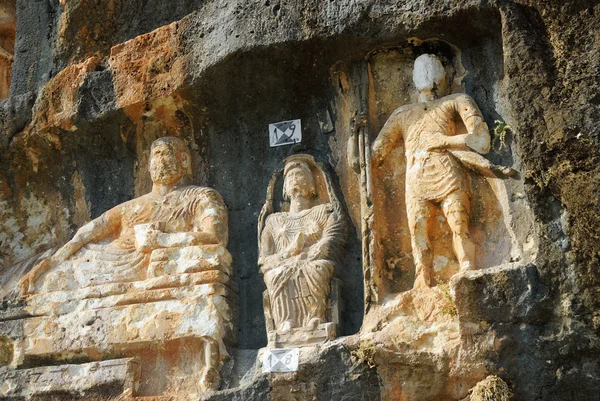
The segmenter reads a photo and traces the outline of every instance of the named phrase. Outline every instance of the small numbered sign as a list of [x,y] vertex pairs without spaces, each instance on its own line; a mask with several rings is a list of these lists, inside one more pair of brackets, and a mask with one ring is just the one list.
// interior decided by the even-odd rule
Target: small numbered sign
[[273,147],[300,143],[302,139],[301,126],[301,119],[293,120],[269,124],[269,134],[270,146]]
[[299,358],[299,348],[283,349],[268,349],[264,352],[262,367],[263,373],[274,372],[294,372],[298,370]]

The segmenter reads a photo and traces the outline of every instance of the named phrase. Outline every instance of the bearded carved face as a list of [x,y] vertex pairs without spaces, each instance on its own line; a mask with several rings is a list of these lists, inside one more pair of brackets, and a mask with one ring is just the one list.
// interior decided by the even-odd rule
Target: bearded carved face
[[311,198],[315,191],[314,183],[312,174],[308,168],[302,168],[302,166],[294,166],[286,172],[284,185],[287,195],[291,198],[298,197],[307,198]]
[[186,173],[190,162],[188,159],[188,155],[183,152],[177,152],[171,144],[166,143],[162,143],[152,149],[150,157],[149,170],[153,183],[168,185],[177,183]]

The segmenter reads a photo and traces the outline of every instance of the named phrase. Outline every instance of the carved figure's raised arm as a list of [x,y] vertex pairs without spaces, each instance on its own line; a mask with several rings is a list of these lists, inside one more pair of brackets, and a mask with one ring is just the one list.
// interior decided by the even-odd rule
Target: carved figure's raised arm
[[472,150],[484,154],[490,151],[490,140],[489,131],[486,123],[474,100],[468,95],[460,94],[462,95],[455,95],[450,104],[453,108],[455,112],[461,119],[467,129],[467,134],[450,136],[439,133],[435,139],[430,141],[430,145],[428,150],[443,149]]
[[378,135],[372,146],[372,162],[376,167],[381,165],[386,157],[394,150],[402,135],[402,110],[398,109],[388,119]]
[[467,129],[468,133],[465,139],[465,143],[467,147],[479,153],[485,154],[489,152],[491,139],[490,141],[489,129],[474,99],[467,95],[463,95],[459,97],[458,96],[456,104],[457,111]]

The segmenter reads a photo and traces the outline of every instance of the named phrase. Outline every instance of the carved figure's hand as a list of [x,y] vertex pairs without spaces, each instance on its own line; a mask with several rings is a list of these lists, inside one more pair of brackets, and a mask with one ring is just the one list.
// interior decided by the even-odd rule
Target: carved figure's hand
[[429,151],[441,149],[448,147],[449,139],[448,141],[448,136],[438,132],[437,132],[432,135],[428,137],[427,138],[426,145],[426,149]]
[[319,242],[314,245],[313,245],[309,251],[307,256],[310,261],[314,260],[321,259],[324,251],[325,245]]
[[154,229],[150,229],[145,232],[144,239],[143,243],[137,243],[137,247],[138,251],[146,253],[150,253],[155,249],[159,247],[158,235],[162,232]]
[[518,171],[510,167],[504,166],[498,166],[496,169],[496,173],[502,178],[512,178],[517,176],[518,175]]
[[148,253],[152,252],[155,249],[159,248],[159,236],[162,232],[157,223],[150,224],[142,224],[134,226],[136,243],[136,248],[139,252]]
[[365,128],[368,124],[368,119],[366,114],[365,113],[361,113],[352,118],[350,122],[351,130],[351,134],[354,135],[357,133],[360,128]]
[[34,291],[35,287],[35,283],[40,276],[52,268],[54,264],[51,258],[46,258],[33,267],[27,274],[20,279],[19,284],[20,294],[23,296],[30,294]]
[[303,232],[299,232],[295,237],[291,244],[287,248],[286,252],[288,256],[293,256],[297,255],[301,253],[304,247],[305,241],[306,238],[304,233]]

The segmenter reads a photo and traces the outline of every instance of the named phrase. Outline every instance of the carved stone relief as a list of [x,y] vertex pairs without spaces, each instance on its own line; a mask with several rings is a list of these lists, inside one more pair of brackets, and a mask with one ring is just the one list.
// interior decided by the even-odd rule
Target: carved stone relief
[[[464,400],[493,395],[504,401],[514,389],[516,399],[565,398],[579,385],[593,395],[600,380],[594,337],[600,325],[596,310],[597,258],[597,196],[600,180],[597,121],[597,42],[593,41],[600,8],[591,2],[419,2],[352,1],[300,2],[188,1],[168,2],[0,0],[0,101],[0,133],[0,399],[239,400],[379,399],[384,400]],[[279,140],[280,147],[269,148],[268,123],[302,121],[275,139],[303,134],[302,141]],[[173,139],[151,143],[166,133],[193,139],[191,154]],[[190,185],[189,168],[194,167],[194,183],[213,182],[215,190]],[[280,162],[259,217],[271,168]],[[288,156],[303,151],[322,157],[334,171],[305,155]],[[340,284],[343,277],[344,315],[340,317]],[[240,324],[236,323],[239,284],[241,288]],[[18,6],[18,33],[15,44],[15,2]]]
[[390,117],[382,129],[373,145],[373,164],[378,168],[402,139],[406,157],[406,180],[405,199],[416,275],[415,286],[425,285],[430,286],[433,266],[433,252],[429,237],[435,216],[434,207],[441,207],[452,234],[452,246],[461,270],[475,270],[475,247],[469,231],[471,189],[465,171],[467,168],[489,177],[507,178],[516,174],[512,168],[493,165],[479,154],[488,152],[490,148],[489,130],[474,100],[465,94],[443,96],[446,76],[444,67],[435,55],[423,54],[415,60],[413,80],[419,92],[419,102],[398,108]]
[[15,35],[16,25],[16,10],[14,0],[6,1],[0,1],[0,99],[7,98],[9,94],[12,65],[14,54]]
[[[367,56],[364,64],[348,66],[342,62],[335,64],[329,72],[338,94],[337,105],[350,123],[336,122],[348,130],[345,168],[352,174],[344,183],[348,198],[360,199],[360,209],[349,206],[355,223],[361,228],[365,285],[365,317],[360,333],[364,353],[376,364],[395,366],[378,369],[378,373],[389,386],[389,399],[406,395],[410,399],[428,399],[444,391],[443,386],[458,377],[470,387],[485,376],[484,355],[491,351],[490,340],[495,335],[478,322],[473,326],[465,310],[464,287],[478,277],[494,277],[523,268],[536,253],[528,253],[516,237],[532,231],[530,216],[519,211],[519,178],[516,170],[499,164],[511,164],[513,159],[493,152],[489,159],[483,156],[491,150],[493,142],[489,129],[475,99],[467,94],[462,80],[469,73],[461,65],[460,50],[443,41],[410,39],[405,46],[375,50]],[[440,383],[428,396],[418,384],[403,380],[418,370],[414,363],[417,358],[440,375],[431,382]],[[461,336],[476,328],[478,337],[471,345],[461,342]],[[434,361],[450,361],[437,365]]]
[[[360,220],[363,236],[366,308],[381,301],[390,293],[399,293],[416,286],[446,284],[457,272],[491,267],[521,260],[531,261],[535,254],[516,237],[531,231],[531,221],[521,209],[520,196],[522,181],[506,178],[518,178],[514,169],[492,163],[482,155],[488,152],[492,144],[489,129],[474,98],[464,93],[463,79],[468,73],[462,66],[458,49],[442,41],[413,39],[405,49],[389,49],[374,51],[368,58],[367,66],[362,73],[351,72],[342,65],[334,66],[332,76],[342,75],[361,90],[341,92],[338,104],[353,104],[357,113],[350,125],[347,151],[348,165],[355,172],[356,190],[361,196]],[[439,56],[422,52],[422,49],[439,50]],[[509,164],[513,158],[508,157],[503,163]],[[499,160],[495,151],[491,160]]]
[[331,179],[310,155],[296,155],[286,158],[283,173],[283,200],[290,203],[279,212],[274,212],[273,199],[274,186],[281,172],[275,173],[269,185],[266,201],[259,220],[259,237],[260,251],[259,264],[267,289],[264,295],[265,315],[270,346],[304,345],[336,337],[336,326],[339,322],[338,299],[330,299],[339,296],[339,281],[332,278],[346,239],[346,224],[342,207],[334,192]]
[[[229,357],[226,346],[235,344],[234,309],[237,296],[235,286],[231,281],[232,272],[231,257],[226,247],[228,240],[228,213],[222,197],[212,188],[190,185],[191,169],[191,155],[184,141],[174,137],[164,137],[152,143],[149,167],[153,185],[150,193],[117,206],[83,226],[71,240],[52,255],[42,260],[21,281],[21,292],[28,295],[26,310],[30,317],[23,322],[24,340],[16,340],[13,366],[31,365],[32,360],[70,361],[73,357],[95,360],[112,359],[117,355],[131,357],[141,362],[140,382],[133,387],[137,395],[186,394],[218,389],[220,381],[219,369],[222,361]],[[64,333],[48,342],[46,332]]]

